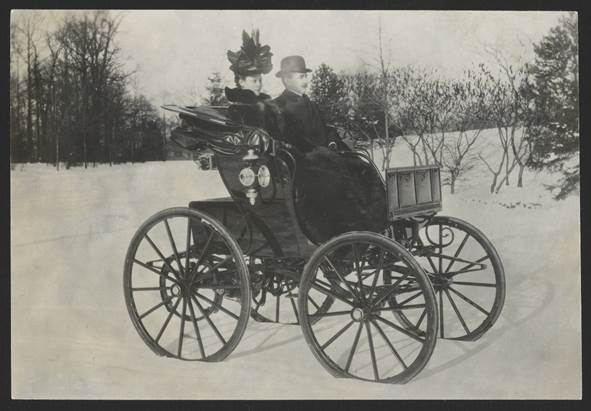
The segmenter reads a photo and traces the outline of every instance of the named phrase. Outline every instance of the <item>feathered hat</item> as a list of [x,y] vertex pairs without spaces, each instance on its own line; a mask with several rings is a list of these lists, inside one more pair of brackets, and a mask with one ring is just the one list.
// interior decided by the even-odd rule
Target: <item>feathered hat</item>
[[272,54],[268,45],[261,46],[259,39],[259,29],[254,29],[250,36],[244,30],[242,34],[242,48],[236,52],[228,50],[227,55],[228,59],[231,63],[230,70],[237,74],[242,75],[266,74],[270,72],[273,67],[271,61]]

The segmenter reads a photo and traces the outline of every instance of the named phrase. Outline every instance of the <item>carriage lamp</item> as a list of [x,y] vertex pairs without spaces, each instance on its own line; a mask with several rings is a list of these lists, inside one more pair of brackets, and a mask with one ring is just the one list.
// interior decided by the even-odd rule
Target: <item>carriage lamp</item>
[[242,169],[239,174],[239,179],[242,185],[246,187],[248,187],[254,184],[256,178],[256,174],[250,166],[249,166]]
[[252,186],[255,182],[257,176],[253,169],[249,166],[242,169],[239,174],[239,180],[242,185],[246,187],[250,187],[245,192],[246,197],[249,199],[250,204],[254,206],[258,193],[256,189]]
[[265,165],[259,163],[260,156],[252,149],[248,149],[246,154],[241,158],[248,164],[239,172],[239,181],[246,189],[245,194],[252,206],[254,206],[259,193],[258,192],[259,187],[265,188],[271,183],[271,174],[269,168]]
[[265,165],[261,165],[259,168],[257,175],[258,182],[261,187],[266,187],[268,186],[270,182],[271,176],[269,168]]

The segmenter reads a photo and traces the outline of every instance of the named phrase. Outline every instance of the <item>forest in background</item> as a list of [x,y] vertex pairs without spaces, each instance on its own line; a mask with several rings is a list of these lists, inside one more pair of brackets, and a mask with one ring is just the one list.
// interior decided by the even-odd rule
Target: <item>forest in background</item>
[[66,16],[52,32],[43,31],[44,17],[39,13],[20,14],[18,19],[12,18],[10,30],[10,135],[12,163],[41,162],[59,165],[64,162],[66,167],[102,163],[113,163],[161,160],[166,157],[165,122],[158,110],[146,97],[134,91],[134,74],[122,68],[116,40],[120,19],[107,11],[94,11],[79,15]]
[[[376,59],[356,74],[339,72],[322,63],[312,75],[310,95],[320,106],[327,121],[335,125],[342,137],[351,139],[371,152],[382,151],[382,169],[387,169],[394,144],[403,141],[413,152],[413,164],[437,164],[453,193],[455,182],[477,163],[484,164],[490,173],[490,192],[494,193],[513,182],[520,188],[524,169],[550,169],[563,175],[557,185],[556,198],[561,198],[578,189],[579,173],[578,28],[576,14],[569,14],[534,47],[536,60],[517,64],[510,61],[500,49],[483,44],[483,52],[495,62],[494,69],[484,63],[467,69],[460,78],[446,78],[436,70],[413,66],[396,66],[387,53],[388,40],[382,39],[381,25],[376,29]],[[25,13],[10,22],[10,135],[12,163],[44,163],[71,166],[164,160],[168,158],[190,158],[166,139],[176,120],[166,118],[160,109],[138,92],[134,73],[124,70],[116,38],[121,18],[108,11],[91,11],[65,16],[52,31],[43,30],[45,17],[39,13]],[[484,158],[473,149],[484,128],[497,129],[499,156]],[[208,78],[207,96],[194,104],[225,104],[223,80],[218,72]]]

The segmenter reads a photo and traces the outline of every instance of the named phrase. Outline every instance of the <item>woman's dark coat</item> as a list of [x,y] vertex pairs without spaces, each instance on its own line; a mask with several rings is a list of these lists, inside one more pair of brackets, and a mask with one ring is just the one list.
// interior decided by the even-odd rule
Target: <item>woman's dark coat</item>
[[237,88],[231,89],[226,87],[225,94],[230,103],[230,111],[232,118],[241,122],[249,126],[261,128],[265,130],[275,139],[282,139],[283,131],[284,127],[282,114],[280,110],[267,94],[261,93],[257,96],[253,91],[244,89]]

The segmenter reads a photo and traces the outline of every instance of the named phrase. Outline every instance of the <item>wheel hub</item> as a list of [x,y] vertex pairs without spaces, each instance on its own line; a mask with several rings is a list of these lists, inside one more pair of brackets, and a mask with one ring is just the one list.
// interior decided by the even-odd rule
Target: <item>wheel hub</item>
[[178,284],[174,284],[171,288],[171,294],[174,296],[178,296],[181,292],[181,286]]
[[352,309],[350,314],[353,321],[358,322],[362,322],[367,321],[370,317],[371,312],[371,308],[368,306],[365,306],[361,307],[356,307]]
[[435,289],[444,289],[449,287],[453,282],[453,278],[444,276],[442,275],[436,275],[432,277],[430,277],[432,284]]

